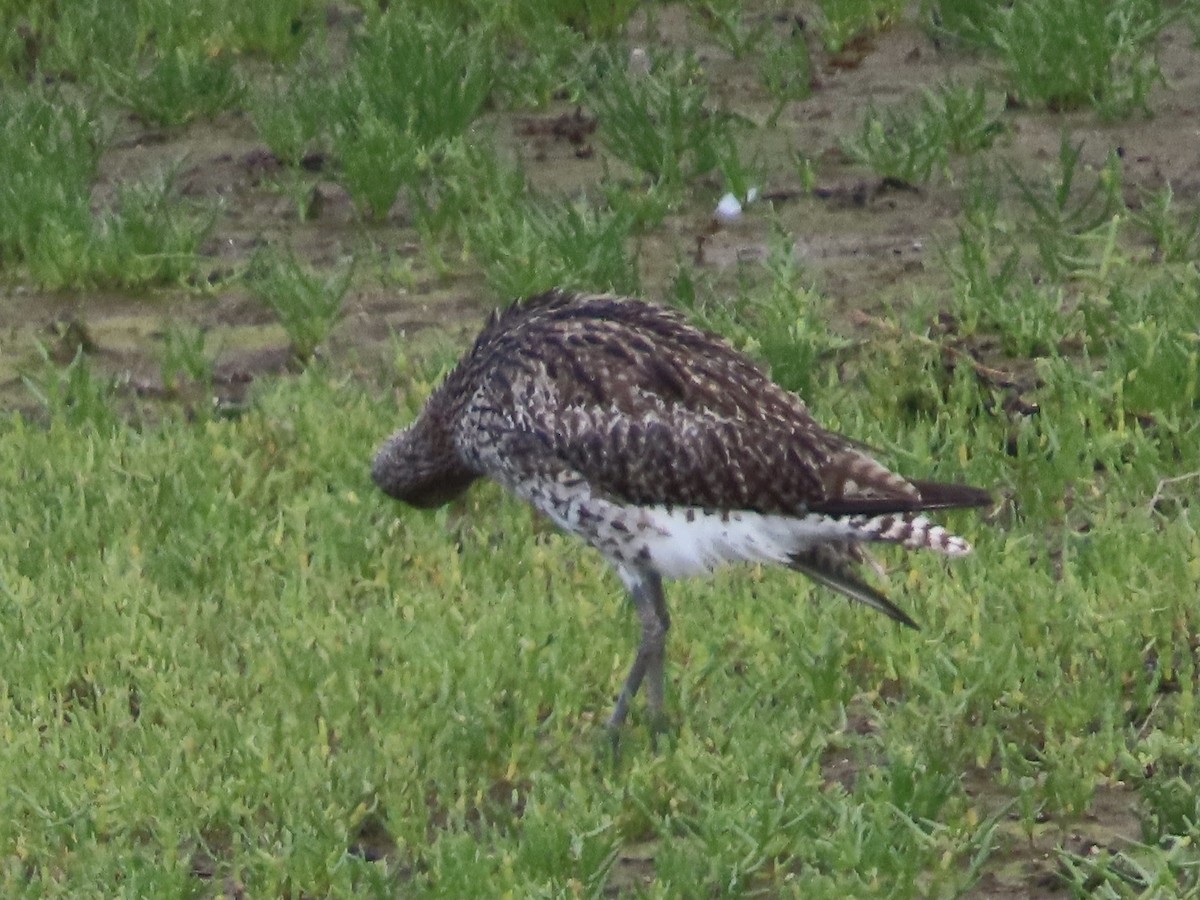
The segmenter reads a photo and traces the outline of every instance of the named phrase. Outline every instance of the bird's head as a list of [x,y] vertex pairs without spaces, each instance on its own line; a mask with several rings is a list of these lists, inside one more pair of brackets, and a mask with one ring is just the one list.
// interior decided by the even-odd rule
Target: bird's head
[[443,505],[463,492],[478,477],[463,465],[456,450],[447,436],[430,427],[424,416],[408,427],[396,433],[381,446],[374,459],[371,472],[373,481],[385,494],[416,507],[426,509]]

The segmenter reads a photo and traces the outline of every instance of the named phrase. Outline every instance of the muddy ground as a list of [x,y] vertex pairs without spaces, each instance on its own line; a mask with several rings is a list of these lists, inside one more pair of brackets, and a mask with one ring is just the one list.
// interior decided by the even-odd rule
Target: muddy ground
[[[120,183],[176,167],[181,194],[218,210],[196,284],[135,295],[97,291],[49,293],[10,284],[0,302],[0,403],[10,406],[29,402],[20,375],[38,366],[38,341],[60,359],[72,356],[83,325],[94,365],[126,380],[130,391],[153,398],[160,396],[162,337],[169,323],[191,322],[205,330],[220,395],[239,398],[256,376],[286,368],[287,338],[273,315],[234,276],[263,244],[284,244],[315,266],[332,266],[368,249],[397,274],[361,272],[347,296],[343,316],[322,354],[336,365],[375,366],[391,357],[396,338],[412,350],[427,338],[461,340],[501,298],[490,295],[479,272],[466,263],[449,273],[432,271],[418,238],[398,210],[382,225],[362,226],[345,191],[327,170],[287,172],[260,141],[249,118],[240,111],[178,129],[149,128],[130,116],[118,117],[96,190],[98,204]],[[834,305],[845,331],[868,328],[852,311],[878,311],[883,302],[945,287],[944,268],[930,260],[954,233],[954,218],[961,208],[962,178],[939,177],[915,191],[884,186],[872,172],[847,162],[838,140],[857,131],[866,106],[904,102],[949,78],[970,85],[982,78],[998,85],[994,61],[944,51],[917,26],[903,23],[831,57],[814,45],[813,95],[784,109],[776,126],[747,132],[744,149],[766,170],[761,192],[768,198],[733,226],[714,230],[710,214],[723,188],[715,179],[693,185],[693,202],[635,245],[644,295],[661,296],[681,268],[721,283],[766,258],[769,232],[768,202],[794,245],[797,260]],[[1084,163],[1099,168],[1112,148],[1122,148],[1126,198],[1135,206],[1144,192],[1169,183],[1186,209],[1200,194],[1200,56],[1186,27],[1165,32],[1158,47],[1165,80],[1152,97],[1153,116],[1104,125],[1089,110],[1063,115],[1010,108],[996,154],[1030,175],[1053,170],[1064,128],[1081,144]],[[598,184],[607,169],[622,169],[589,134],[568,126],[575,117],[591,118],[585,104],[490,113],[475,128],[525,169],[533,190],[574,194]],[[691,47],[710,75],[710,102],[761,124],[773,107],[760,85],[754,59],[735,60],[678,9],[659,9],[652,25],[635,19],[629,39],[651,54]],[[815,188],[806,192],[794,160],[798,153],[814,162]],[[794,30],[796,19],[763,17],[772,28]],[[342,16],[334,28],[352,28],[352,19]],[[991,99],[999,110],[1005,99],[998,90]],[[302,222],[297,212],[302,204],[311,215]]]
[[[263,244],[285,244],[315,266],[333,266],[370,246],[383,253],[402,276],[362,271],[347,295],[343,317],[321,353],[332,365],[373,380],[386,380],[397,346],[413,357],[431,344],[464,341],[500,299],[490,295],[479,271],[464,263],[448,274],[435,273],[401,210],[382,225],[360,225],[348,196],[328,170],[287,173],[258,138],[247,115],[230,113],[180,129],[155,129],[127,117],[117,120],[115,139],[103,159],[97,199],[110,194],[115,184],[177,166],[181,194],[219,208],[197,284],[132,296],[102,292],[49,293],[9,284],[0,300],[0,403],[10,407],[31,403],[20,376],[39,366],[38,341],[62,361],[83,341],[95,367],[122,379],[137,404],[162,402],[161,359],[164,333],[171,323],[188,322],[202,327],[215,362],[215,389],[225,403],[240,401],[255,378],[287,369],[287,338],[273,315],[233,277]],[[796,258],[816,286],[833,300],[838,329],[869,340],[869,318],[915,292],[946,289],[945,269],[935,257],[953,235],[961,206],[962,178],[937,177],[918,191],[884,186],[872,172],[848,163],[838,140],[858,130],[866,106],[902,102],[950,77],[967,84],[994,77],[994,62],[944,51],[914,25],[898,25],[833,58],[815,47],[812,97],[786,107],[776,126],[746,135],[765,168],[764,201],[732,226],[714,229],[710,214],[723,187],[714,181],[695,184],[693,202],[635,245],[644,296],[662,296],[681,267],[731,285],[740,268],[758,266],[768,253],[769,202],[792,242]],[[1188,29],[1176,26],[1161,37],[1159,51],[1165,81],[1151,96],[1152,115],[1104,125],[1090,111],[1062,114],[1007,108],[996,155],[1030,176],[1053,171],[1064,129],[1081,145],[1084,163],[1098,169],[1113,148],[1121,148],[1126,200],[1135,207],[1143,193],[1169,184],[1184,209],[1200,206],[1200,54]],[[1138,835],[1132,795],[1110,789],[1098,795],[1085,821],[1044,823],[1027,836],[1012,822],[971,896],[978,898],[1056,896],[1061,889],[1055,847],[1084,853]],[[491,113],[477,127],[481,135],[491,134],[502,152],[523,165],[534,190],[572,194],[597,184],[612,164],[588,130],[568,127],[575,117],[591,117],[585,104]],[[666,7],[653,24],[634,22],[630,40],[651,54],[690,45],[711,77],[713,103],[762,124],[771,111],[752,60],[737,60],[714,45],[701,27]],[[815,162],[815,190],[805,190],[793,154],[800,153]],[[990,802],[987,772],[970,776],[970,791],[998,809],[1004,798]],[[853,762],[830,759],[830,778],[853,777]],[[303,222],[296,212],[302,202],[313,215]],[[769,27],[794,28],[796,23],[772,21]]]

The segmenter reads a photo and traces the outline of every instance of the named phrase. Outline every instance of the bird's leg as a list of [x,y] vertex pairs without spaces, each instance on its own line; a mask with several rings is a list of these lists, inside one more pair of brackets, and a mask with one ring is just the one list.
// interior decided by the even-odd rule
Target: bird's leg
[[642,632],[638,650],[608,723],[611,729],[619,728],[627,718],[629,704],[640,688],[644,678],[648,674],[647,699],[653,729],[660,727],[663,718],[665,645],[666,636],[670,626],[670,620],[662,590],[661,577],[655,573],[639,573],[638,577],[625,579],[641,622]]

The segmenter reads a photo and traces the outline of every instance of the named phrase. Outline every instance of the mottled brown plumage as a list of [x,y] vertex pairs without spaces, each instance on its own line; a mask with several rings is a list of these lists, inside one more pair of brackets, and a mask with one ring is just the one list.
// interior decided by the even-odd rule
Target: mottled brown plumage
[[921,516],[921,510],[985,505],[989,495],[973,487],[907,480],[876,462],[855,442],[818,426],[799,397],[772,383],[757,366],[718,337],[693,327],[676,311],[626,298],[554,291],[514,305],[492,317],[462,361],[431,396],[418,419],[383,445],[372,468],[375,481],[390,496],[424,508],[447,501],[479,477],[491,477],[597,548],[616,566],[643,616],[643,643],[611,721],[619,724],[645,673],[650,672],[651,707],[661,711],[662,643],[668,621],[659,578],[702,572],[728,560],[756,560],[786,564],[911,626],[913,621],[852,572],[863,559],[860,542],[882,541],[959,555],[969,546]]

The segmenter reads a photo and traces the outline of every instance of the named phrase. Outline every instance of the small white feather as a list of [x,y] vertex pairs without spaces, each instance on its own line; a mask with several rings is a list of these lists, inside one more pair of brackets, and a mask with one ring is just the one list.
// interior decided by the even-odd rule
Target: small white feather
[[731,193],[726,193],[719,201],[713,215],[714,219],[719,223],[724,224],[729,224],[739,219],[742,214],[742,205],[735,195]]

